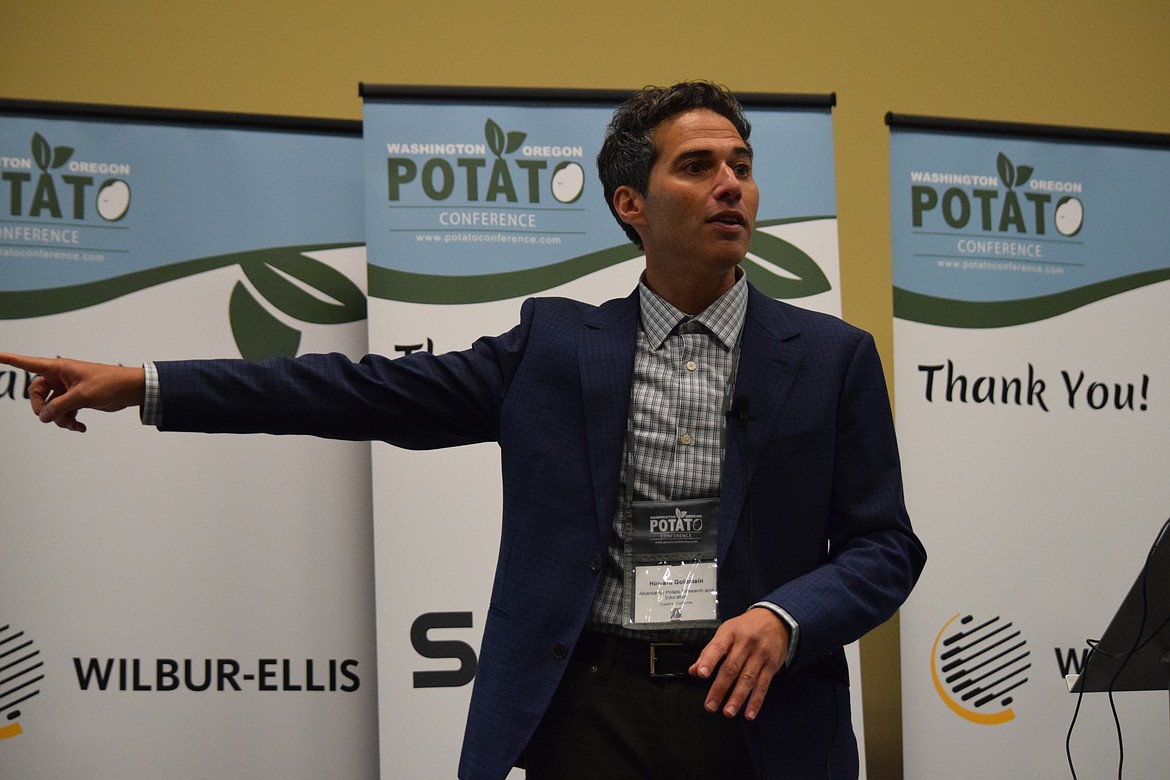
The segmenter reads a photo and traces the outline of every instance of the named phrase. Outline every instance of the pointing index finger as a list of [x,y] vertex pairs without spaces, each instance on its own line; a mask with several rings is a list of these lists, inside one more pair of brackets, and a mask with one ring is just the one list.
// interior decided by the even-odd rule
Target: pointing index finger
[[0,364],[4,364],[35,373],[43,373],[44,369],[50,364],[50,359],[33,357],[12,353],[6,353],[0,352]]

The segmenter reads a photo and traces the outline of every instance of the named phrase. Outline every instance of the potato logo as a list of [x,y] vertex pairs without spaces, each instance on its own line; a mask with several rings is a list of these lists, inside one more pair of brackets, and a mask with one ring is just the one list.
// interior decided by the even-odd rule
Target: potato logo
[[111,222],[120,220],[127,212],[130,202],[130,189],[127,183],[119,179],[110,179],[102,184],[97,199],[97,209],[100,216],[104,219]]
[[1080,230],[1083,224],[1083,205],[1078,198],[1068,196],[1061,199],[1058,203],[1055,210],[1055,226],[1062,235],[1071,237],[1076,235]]
[[572,203],[579,199],[583,191],[585,180],[584,170],[578,163],[570,161],[563,161],[554,170],[551,185],[551,191],[556,200],[562,203]]

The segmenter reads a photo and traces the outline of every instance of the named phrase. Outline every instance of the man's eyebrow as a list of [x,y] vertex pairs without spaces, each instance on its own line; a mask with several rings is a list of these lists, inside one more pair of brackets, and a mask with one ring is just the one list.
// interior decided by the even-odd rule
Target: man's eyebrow
[[[694,149],[684,150],[675,155],[674,161],[684,161],[694,159],[702,159],[716,156],[716,152],[712,149],[705,147],[700,147]],[[737,146],[733,151],[733,157],[745,156],[750,159],[754,159],[754,151],[750,144],[745,142],[743,146]]]

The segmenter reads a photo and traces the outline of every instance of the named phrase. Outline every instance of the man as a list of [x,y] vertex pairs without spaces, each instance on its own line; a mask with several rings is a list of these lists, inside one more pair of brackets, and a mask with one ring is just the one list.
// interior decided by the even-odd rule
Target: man
[[377,439],[416,449],[496,440],[502,449],[503,537],[459,768],[463,778],[502,778],[512,765],[526,765],[530,778],[777,777],[857,776],[857,744],[851,732],[844,646],[887,619],[907,597],[926,558],[907,518],[887,393],[872,338],[836,319],[770,300],[750,287],[739,267],[749,245],[758,205],[747,122],[735,97],[710,83],[692,82],[641,91],[616,112],[597,162],[610,209],[647,258],[643,281],[632,295],[596,307],[563,299],[528,300],[515,329],[456,353],[350,361],[342,356],[309,356],[254,365],[235,360],[162,363],[138,369],[0,355],[0,360],[42,374],[32,387],[32,407],[42,420],[83,432],[77,410],[143,406],[143,420],[170,431],[302,433],[348,439]]

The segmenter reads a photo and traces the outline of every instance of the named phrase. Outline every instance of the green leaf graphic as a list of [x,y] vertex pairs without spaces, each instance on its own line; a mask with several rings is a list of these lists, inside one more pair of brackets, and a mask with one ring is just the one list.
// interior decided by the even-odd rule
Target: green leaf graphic
[[521,145],[526,138],[526,133],[518,131],[507,132],[507,143],[505,153],[512,153],[519,149]]
[[[750,255],[742,262],[749,274],[750,282],[772,298],[788,299],[812,296],[831,290],[831,284],[823,271],[809,255],[792,244],[769,234],[756,230],[753,235],[749,250]],[[790,278],[779,275],[751,259],[750,254],[780,268],[796,278]]]
[[997,157],[997,168],[1001,180],[1008,189],[1011,189],[1014,185],[1015,174],[1014,167],[1006,155],[1000,152]]
[[1029,179],[1034,171],[1033,166],[1021,165],[1016,170],[1016,177],[1015,186],[1023,186]]
[[299,344],[301,333],[279,321],[258,302],[241,282],[237,282],[231,293],[229,308],[229,318],[234,337],[242,357],[247,360],[258,361],[277,356],[295,357]]
[[[366,301],[363,292],[343,274],[330,266],[306,256],[295,250],[273,249],[253,253],[239,263],[241,268],[259,293],[278,310],[301,321],[317,324],[337,324],[361,320],[366,317]],[[314,296],[306,287],[320,292],[322,296]],[[294,283],[289,277],[301,282],[304,286]]]
[[497,157],[501,156],[505,147],[505,138],[504,133],[498,124],[489,118],[486,122],[485,127],[485,137],[490,148]]
[[48,171],[51,160],[51,147],[47,140],[39,133],[34,133],[32,140],[32,151],[34,159],[39,168],[44,172]]
[[53,151],[53,156],[51,168],[56,169],[62,167],[72,155],[74,151],[73,147],[63,146],[56,146]]

